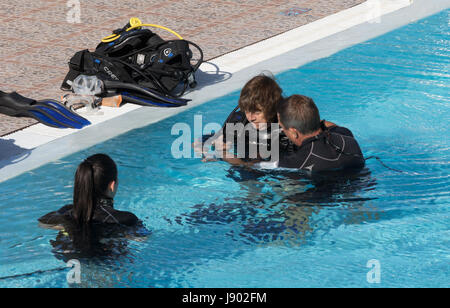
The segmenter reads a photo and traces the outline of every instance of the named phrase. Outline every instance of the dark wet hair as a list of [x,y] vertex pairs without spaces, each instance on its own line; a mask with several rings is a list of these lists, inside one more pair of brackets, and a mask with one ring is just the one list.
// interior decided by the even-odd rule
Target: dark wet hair
[[262,111],[267,121],[272,121],[276,122],[276,108],[278,103],[283,99],[282,94],[282,90],[275,80],[273,76],[268,76],[264,74],[252,78],[251,80],[247,82],[241,92],[239,102],[239,108],[245,112],[251,112]]
[[319,110],[312,99],[306,96],[300,95],[293,95],[283,100],[278,106],[277,109],[280,119],[280,121],[286,129],[293,128],[297,129],[301,134],[310,134],[320,129],[321,125]]
[[90,223],[94,214],[98,199],[105,197],[109,184],[113,181],[117,181],[117,167],[115,163],[108,155],[102,154],[95,154],[97,155],[90,156],[79,165],[75,175],[73,202],[73,215],[76,222],[81,225]]

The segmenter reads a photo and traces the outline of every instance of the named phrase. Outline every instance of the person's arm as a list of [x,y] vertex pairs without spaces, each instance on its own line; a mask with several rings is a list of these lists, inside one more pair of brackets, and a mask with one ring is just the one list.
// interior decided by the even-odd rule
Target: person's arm
[[324,123],[327,129],[329,129],[330,132],[334,132],[339,134],[347,136],[354,137],[352,132],[348,129],[344,127],[340,126],[337,125],[337,124],[324,120]]
[[[218,160],[214,157],[220,158],[222,152],[223,153],[231,148],[232,144],[231,142],[224,142],[224,134],[226,134],[226,125],[229,123],[243,123],[244,120],[246,120],[245,113],[236,110],[240,107],[236,107],[230,114],[224,124],[220,131],[216,132],[216,134],[208,136],[204,136],[202,140],[201,139],[193,143],[195,152],[203,156],[203,162],[214,161]],[[223,159],[234,165],[241,165],[246,163],[242,160],[237,160],[232,157],[228,157],[228,159]],[[215,152],[220,155],[212,156],[209,152],[211,147],[213,147]]]
[[53,225],[58,224],[61,222],[63,217],[67,212],[73,208],[73,205],[68,205],[64,206],[58,210],[57,211],[51,212],[39,218],[38,221],[43,224],[49,225]]
[[40,226],[44,228],[51,229],[59,230],[63,229],[63,224],[66,220],[66,216],[67,212],[73,208],[73,205],[67,205],[56,211],[52,212],[51,212],[43,216],[38,219]]
[[242,159],[237,157],[233,154],[226,150],[223,151],[222,160],[227,162],[232,165],[237,166],[252,167],[256,164],[260,162],[260,160],[255,160],[247,162]]
[[216,161],[216,159],[212,158],[210,151],[212,147],[218,153],[229,150],[231,146],[231,143],[223,143],[223,134],[221,130],[219,133],[203,136],[201,140],[194,141],[193,146],[195,153],[199,154],[203,157],[202,161],[205,162],[212,161]]
[[260,161],[253,161],[247,162],[239,158],[225,158],[224,156],[223,160],[231,164],[231,165],[238,166],[252,167],[253,166]]
[[324,123],[327,129],[328,128],[336,127],[338,126],[334,123],[324,120]]

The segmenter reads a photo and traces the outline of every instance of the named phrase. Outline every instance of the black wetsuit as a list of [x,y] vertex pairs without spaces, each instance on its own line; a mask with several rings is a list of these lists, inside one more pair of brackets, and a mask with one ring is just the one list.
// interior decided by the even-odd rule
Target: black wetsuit
[[129,212],[120,211],[113,209],[113,199],[102,199],[97,202],[91,223],[83,225],[79,225],[73,217],[73,205],[66,205],[57,211],[49,213],[38,219],[44,226],[57,227],[62,229],[58,234],[54,240],[49,240],[56,258],[66,261],[73,259],[80,260],[86,258],[101,258],[105,257],[109,259],[122,256],[128,254],[128,239],[147,237],[150,233],[139,219],[133,214]]
[[[112,225],[112,224],[128,226],[133,226],[137,224],[139,220],[135,215],[129,212],[115,210],[113,207],[113,199],[101,199],[97,203],[92,220],[92,224],[107,224]],[[37,220],[43,224],[59,226],[58,225],[64,226],[68,223],[73,223],[75,220],[73,216],[73,205],[66,205],[57,211],[48,213]]]
[[356,140],[350,130],[345,127],[334,126],[323,130],[319,135],[306,139],[301,146],[295,146],[288,150],[281,152],[278,167],[285,168],[296,168],[314,172],[321,171],[327,171],[347,169],[359,169],[364,167],[365,161],[360,148]]
[[[257,160],[261,160],[260,150],[260,146],[270,152],[272,149],[272,144],[271,139],[274,135],[278,140],[273,142],[279,142],[280,151],[284,151],[287,146],[290,142],[279,126],[277,125],[278,132],[274,132],[272,137],[272,123],[279,123],[276,118],[267,123],[267,130],[258,130],[252,126],[246,117],[244,112],[234,110],[228,117],[224,125],[222,134],[224,142],[231,141],[233,142],[234,152],[237,156],[245,161]],[[245,130],[235,131],[232,132],[233,136],[233,140],[226,140],[231,136],[227,136],[226,124],[243,124]],[[244,152],[241,152],[238,146],[238,142],[239,138],[244,138],[245,147]],[[256,138],[254,141],[250,136],[251,129],[255,134]],[[263,159],[266,161],[270,160],[270,156]],[[252,151],[253,149],[253,154],[250,147],[253,146]],[[252,156],[256,153],[255,157]]]

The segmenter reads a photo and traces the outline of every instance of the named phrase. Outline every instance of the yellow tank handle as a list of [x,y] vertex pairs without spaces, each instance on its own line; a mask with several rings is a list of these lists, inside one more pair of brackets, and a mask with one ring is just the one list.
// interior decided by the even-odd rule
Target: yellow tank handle
[[142,25],[142,21],[138,18],[136,17],[134,17],[130,19],[129,23],[131,27],[139,26]]
[[[142,24],[141,20],[136,17],[132,17],[134,18],[131,18],[129,23],[130,27],[125,30],[127,31],[131,31],[131,30],[140,28],[146,26],[146,27],[150,27],[159,28],[167,31],[173,34],[180,39],[183,40],[183,39],[179,34],[172,30],[166,27],[160,25],[154,24]],[[108,43],[112,42],[116,40],[120,37],[120,34],[112,34],[112,35],[104,37],[102,40],[103,43]]]

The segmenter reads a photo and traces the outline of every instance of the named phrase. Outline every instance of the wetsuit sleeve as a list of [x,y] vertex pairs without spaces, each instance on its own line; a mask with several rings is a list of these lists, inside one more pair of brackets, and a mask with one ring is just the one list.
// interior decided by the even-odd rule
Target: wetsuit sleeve
[[210,138],[215,137],[221,137],[226,136],[226,124],[230,124],[243,123],[245,122],[246,118],[244,113],[240,111],[233,111],[228,117],[226,122],[224,126],[220,131],[213,134],[203,135],[202,137],[202,141],[203,143],[207,142]]
[[[245,115],[246,114],[241,111],[231,113],[227,119],[227,120],[223,129],[224,140],[226,140],[226,138],[230,136],[227,135],[227,124],[232,124],[237,125],[235,124],[242,123],[244,126],[247,122],[247,120]],[[232,131],[233,135],[236,133]],[[236,144],[236,140],[234,140],[235,145]]]
[[335,133],[342,135],[347,136],[354,138],[354,137],[351,131],[348,129],[344,127],[336,126],[334,126],[330,128],[329,131]]
[[73,205],[66,205],[57,211],[51,212],[39,218],[38,221],[43,224],[52,225],[59,225],[65,222],[69,212],[73,207]]

